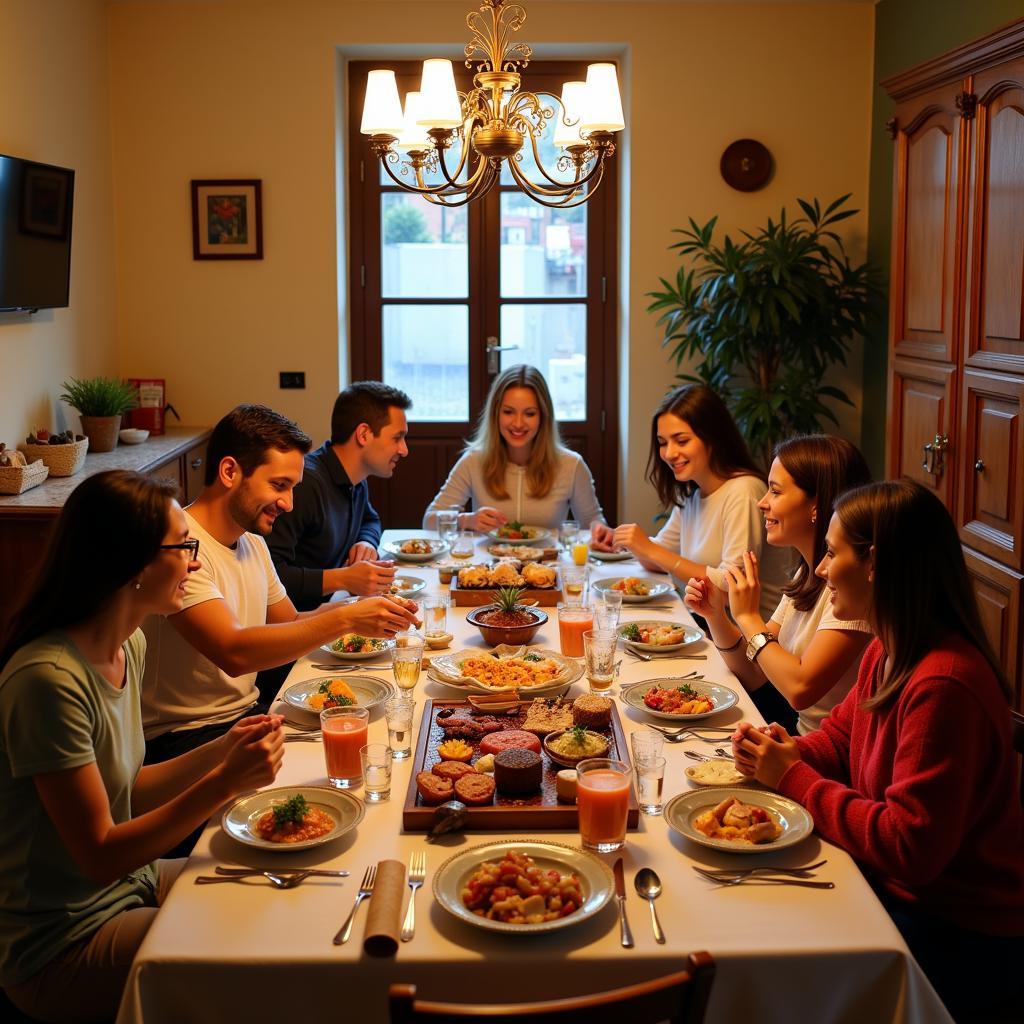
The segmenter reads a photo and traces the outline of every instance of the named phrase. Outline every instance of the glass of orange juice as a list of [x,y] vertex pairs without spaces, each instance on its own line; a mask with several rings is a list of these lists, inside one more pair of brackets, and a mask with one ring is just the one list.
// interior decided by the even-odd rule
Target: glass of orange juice
[[591,607],[582,605],[559,603],[557,607],[561,653],[567,657],[584,657],[583,633],[593,628],[593,613]]
[[625,845],[631,778],[629,766],[623,761],[606,758],[591,758],[577,764],[578,780],[577,799],[580,835],[583,847],[602,853],[615,852]]
[[573,562],[578,566],[582,566],[586,565],[589,554],[589,546],[587,542],[578,539],[571,545],[571,554]]
[[326,708],[320,713],[322,736],[329,784],[336,788],[346,789],[361,786],[363,779],[360,751],[367,741],[368,709],[359,707],[345,706]]

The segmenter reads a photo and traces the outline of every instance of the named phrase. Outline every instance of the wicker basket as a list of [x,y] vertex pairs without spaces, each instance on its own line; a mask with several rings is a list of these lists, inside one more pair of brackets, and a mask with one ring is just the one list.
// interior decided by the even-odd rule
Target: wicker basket
[[21,444],[17,448],[24,453],[30,462],[39,459],[49,468],[50,475],[57,477],[71,476],[83,468],[89,444],[88,438],[70,444],[55,445]]
[[0,466],[0,494],[15,495],[22,493],[43,482],[49,474],[49,468],[41,460],[32,462],[27,466]]

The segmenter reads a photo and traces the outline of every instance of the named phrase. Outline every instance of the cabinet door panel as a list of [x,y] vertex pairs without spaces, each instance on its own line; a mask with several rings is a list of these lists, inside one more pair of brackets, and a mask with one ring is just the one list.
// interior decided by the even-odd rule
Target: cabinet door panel
[[1014,690],[1014,708],[1024,710],[1021,673],[1021,614],[1024,591],[1024,576],[1011,570],[965,547],[964,555],[985,631]]
[[936,472],[928,472],[924,465],[927,460],[924,446],[935,441],[936,436],[950,438],[953,420],[955,377],[954,367],[924,362],[918,360],[897,358],[893,362],[893,384],[890,423],[890,441],[888,475],[894,478],[906,476],[933,490],[951,512],[954,507],[954,491],[953,452],[948,448],[942,459],[942,472],[937,460],[933,460]]
[[1024,530],[1024,481],[1021,464],[1024,453],[1024,379],[1005,375],[966,370],[964,374],[964,394],[960,443],[962,458],[959,463],[963,488],[959,520],[961,536],[965,543],[1018,569],[1023,567],[1022,534]]
[[891,334],[896,355],[955,361],[959,344],[959,295],[955,286],[961,222],[962,119],[954,104],[954,91],[948,87],[897,107],[898,134],[894,191],[894,235],[892,261]]
[[1024,60],[1018,60],[976,75],[975,90],[978,100],[976,142],[973,156],[968,258],[967,339],[967,363],[1024,373],[1024,167]]

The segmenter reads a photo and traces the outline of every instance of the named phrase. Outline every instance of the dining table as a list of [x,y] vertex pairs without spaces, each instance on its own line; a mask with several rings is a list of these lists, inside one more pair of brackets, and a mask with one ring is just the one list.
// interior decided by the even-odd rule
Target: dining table
[[[522,1002],[606,991],[679,971],[689,952],[707,950],[717,967],[706,1019],[714,1024],[742,1021],[901,1024],[943,1024],[951,1019],[859,868],[846,853],[814,832],[794,846],[741,856],[698,845],[669,826],[663,815],[642,815],[619,853],[600,856],[609,867],[622,856],[627,888],[625,904],[636,945],[622,948],[615,899],[591,917],[547,934],[504,934],[476,927],[452,915],[432,898],[432,881],[441,864],[460,852],[496,839],[552,841],[580,848],[579,831],[451,832],[428,844],[425,832],[403,830],[403,806],[416,758],[394,762],[390,800],[366,803],[359,826],[326,845],[294,852],[267,852],[244,845],[224,832],[219,813],[212,817],[137,953],[117,1018],[119,1024],[217,1024],[233,1018],[256,1024],[280,1020],[386,1022],[389,987],[393,983],[414,983],[420,998],[462,1002]],[[386,860],[408,862],[425,854],[425,884],[417,895],[415,936],[387,957],[364,952],[365,905],[357,914],[352,941],[336,946],[331,940],[350,911],[366,868]],[[623,649],[613,696],[626,737],[656,720],[620,699],[622,686],[693,671],[735,690],[739,702],[707,721],[717,726],[764,722],[710,640],[701,639],[654,661],[643,661]],[[590,583],[609,577],[652,576],[671,585],[669,592],[644,603],[623,603],[621,623],[652,618],[693,625],[674,579],[646,571],[634,560],[605,562],[589,559]],[[834,883],[831,889],[774,884],[715,885],[693,868],[795,867],[823,860],[813,877]],[[218,866],[262,868],[305,867],[350,871],[349,877],[310,877],[291,889],[278,889],[259,877],[250,884],[194,884]],[[327,785],[323,743],[289,741],[275,787]],[[709,755],[716,744],[694,739],[665,745],[664,801],[699,788],[685,774],[690,751]],[[447,614],[452,650],[489,650],[461,605]],[[647,903],[634,889],[635,875],[651,867],[663,883],[656,904],[666,942],[656,943]],[[426,581],[418,597],[447,594],[435,561],[401,564],[400,572]],[[296,662],[281,692],[298,681],[325,675],[330,656],[318,649]],[[452,699],[452,691],[423,673],[414,691],[417,727],[427,699]],[[548,607],[549,617],[532,642],[536,647],[560,650],[556,609]],[[391,663],[386,655],[359,663],[358,672],[391,683]],[[387,742],[387,725],[378,707],[368,725],[369,742]],[[388,530],[381,542],[437,535],[423,530]],[[570,699],[588,690],[586,677],[571,686]],[[486,558],[486,538],[478,538],[478,561]],[[289,734],[300,731],[291,716],[284,727]]]

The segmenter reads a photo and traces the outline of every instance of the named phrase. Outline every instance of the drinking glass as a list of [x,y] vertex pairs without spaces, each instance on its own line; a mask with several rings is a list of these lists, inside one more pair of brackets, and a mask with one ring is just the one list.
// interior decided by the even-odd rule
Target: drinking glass
[[664,744],[664,735],[657,731],[649,728],[638,730],[632,733],[630,739],[634,762],[638,764],[648,760],[660,758],[663,754]]
[[574,521],[565,521],[560,524],[559,531],[559,538],[564,550],[568,555],[571,551],[572,545],[577,541],[579,533],[579,525]]
[[568,605],[579,604],[586,604],[588,585],[588,570],[586,566],[573,566],[561,566],[563,602]]
[[442,636],[447,633],[447,618],[449,603],[448,597],[431,595],[424,598],[421,603],[423,629],[426,637]]
[[458,533],[452,545],[451,553],[454,558],[461,559],[467,559],[472,557],[475,551],[476,537],[472,531],[463,531]]
[[394,760],[403,760],[411,757],[411,744],[415,702],[406,690],[388,700],[384,705],[390,747]]
[[412,691],[419,679],[424,649],[424,637],[413,630],[396,633],[394,646],[392,650],[392,669],[396,684],[401,690]]
[[335,788],[346,789],[359,786],[363,782],[360,750],[366,744],[369,713],[367,708],[345,706],[326,708],[320,712],[321,730],[329,784]]
[[565,603],[558,603],[557,608],[561,653],[567,657],[583,657],[584,653],[583,640],[583,632],[593,628],[593,614],[589,607],[579,604],[566,605]]
[[438,537],[443,541],[447,542],[450,547],[458,533],[458,510],[452,509],[445,509],[437,512],[436,516]]
[[600,593],[594,605],[595,624],[597,628],[617,630],[619,623],[622,604],[622,592],[606,590]]
[[602,853],[614,852],[624,846],[627,823],[631,776],[629,766],[622,761],[606,758],[592,758],[580,762],[577,766],[578,778],[577,799],[579,827],[583,847]]
[[663,809],[662,796],[666,761],[665,757],[652,757],[646,760],[637,762],[635,766],[635,773],[640,809],[646,815],[660,815]]
[[578,539],[571,545],[571,553],[573,562],[578,566],[585,566],[589,555],[589,545],[584,541]]
[[617,633],[613,630],[604,630],[593,629],[582,632],[586,673],[590,687],[591,693],[605,694],[611,689],[615,674],[615,658],[617,646]]
[[364,802],[383,802],[390,798],[392,767],[392,752],[388,744],[378,743],[363,745],[359,751],[364,782]]

